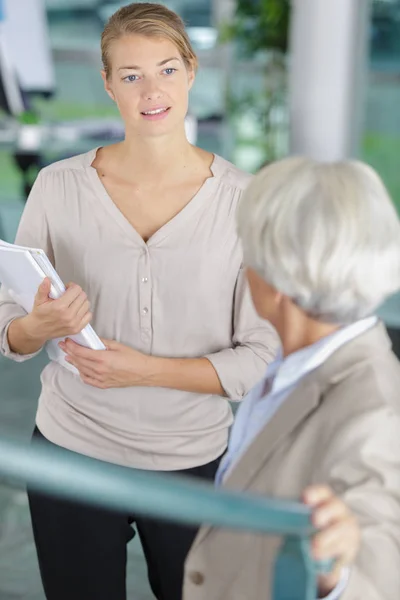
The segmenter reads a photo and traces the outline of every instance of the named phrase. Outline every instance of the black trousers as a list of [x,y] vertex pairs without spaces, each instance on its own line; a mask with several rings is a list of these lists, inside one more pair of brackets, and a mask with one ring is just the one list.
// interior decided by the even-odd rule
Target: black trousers
[[[151,589],[158,600],[181,600],[184,561],[197,532],[195,528],[138,516],[118,513],[85,505],[80,503],[52,497],[28,490],[28,495],[33,529],[42,580],[47,600],[126,600],[126,578],[127,544],[135,535],[133,524],[139,535],[146,559]],[[209,464],[176,473],[213,481],[220,458]],[[36,428],[33,437],[53,446]]]

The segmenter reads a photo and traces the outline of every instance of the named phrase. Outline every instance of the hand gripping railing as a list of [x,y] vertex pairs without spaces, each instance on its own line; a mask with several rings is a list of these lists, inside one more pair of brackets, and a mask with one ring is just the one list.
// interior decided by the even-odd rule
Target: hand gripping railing
[[311,509],[300,503],[276,500],[254,495],[230,492],[215,488],[210,484],[172,475],[161,475],[146,471],[121,467],[99,461],[55,447],[49,452],[48,447],[37,441],[28,447],[14,441],[2,438],[0,442],[0,475],[10,485],[23,482],[33,489],[52,495],[76,500],[126,513],[135,513],[190,524],[203,524],[284,536],[284,540],[275,565],[271,596],[273,600],[316,600],[316,581],[318,572],[329,570],[330,564],[315,564],[310,554],[310,537],[314,532],[311,522]]

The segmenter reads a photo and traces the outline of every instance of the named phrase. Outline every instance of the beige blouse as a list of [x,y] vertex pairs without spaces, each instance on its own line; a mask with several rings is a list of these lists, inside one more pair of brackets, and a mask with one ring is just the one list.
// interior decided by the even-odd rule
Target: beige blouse
[[[94,151],[61,161],[43,169],[36,180],[21,220],[16,239],[19,245],[43,248],[64,282],[72,281],[82,286],[90,300],[94,317],[92,324],[99,335],[131,346],[144,353],[167,357],[207,357],[213,365],[229,399],[239,401],[262,376],[268,363],[273,359],[278,342],[274,328],[257,318],[242,271],[242,254],[236,232],[235,217],[237,203],[250,177],[217,155],[211,168],[213,174],[181,212],[159,230],[145,243],[111,200],[92,165],[96,155]],[[230,403],[225,397],[159,388],[137,387],[101,390],[84,384],[78,376],[51,361],[41,373],[42,387],[37,414],[37,425],[44,436],[56,444],[87,455],[126,466],[156,470],[174,470],[190,468],[211,461],[224,452],[232,417]],[[26,313],[2,290],[0,297],[0,342],[2,354],[18,361],[31,358],[11,353],[7,341],[7,329],[12,320]]]

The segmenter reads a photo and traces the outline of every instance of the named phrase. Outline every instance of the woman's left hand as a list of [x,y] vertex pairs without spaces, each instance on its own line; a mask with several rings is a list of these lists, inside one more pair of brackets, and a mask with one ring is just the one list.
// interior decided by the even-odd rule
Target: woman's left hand
[[318,583],[320,598],[328,595],[340,582],[343,567],[349,567],[354,562],[359,550],[361,539],[361,531],[356,518],[344,502],[336,496],[330,487],[323,485],[317,485],[308,488],[304,493],[303,501],[313,508],[312,524],[320,531],[314,536],[312,543],[313,556],[315,560],[331,559],[335,560],[334,569],[330,573],[320,576]]
[[66,360],[77,368],[84,383],[102,389],[129,387],[145,385],[147,372],[151,357],[115,341],[102,340],[107,350],[92,350],[75,343],[70,338],[58,345],[66,354]]

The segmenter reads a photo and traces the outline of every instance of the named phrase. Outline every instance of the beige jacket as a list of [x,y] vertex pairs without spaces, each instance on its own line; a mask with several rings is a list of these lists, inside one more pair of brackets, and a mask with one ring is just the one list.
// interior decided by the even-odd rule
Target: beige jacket
[[[252,443],[230,472],[224,484],[226,488],[258,493],[268,496],[298,499],[306,486],[317,483],[328,483],[347,503],[358,517],[362,530],[362,547],[356,562],[352,567],[349,582],[340,600],[400,600],[400,365],[390,348],[390,343],[383,325],[379,324],[340,348],[318,369],[306,376]],[[268,600],[273,564],[280,541],[273,537],[202,527],[186,560],[184,584],[184,600]]]

